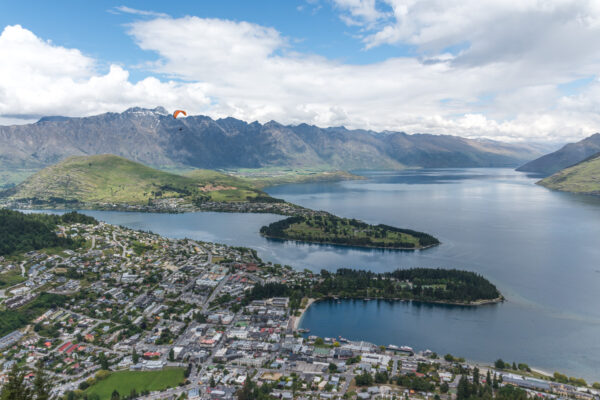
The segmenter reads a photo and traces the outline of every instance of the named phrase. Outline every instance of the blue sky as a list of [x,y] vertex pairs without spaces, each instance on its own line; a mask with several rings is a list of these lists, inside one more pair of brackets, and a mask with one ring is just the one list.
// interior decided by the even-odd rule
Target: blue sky
[[[88,55],[103,61],[107,70],[109,63],[116,63],[134,66],[156,58],[155,54],[139,49],[127,34],[128,26],[135,18],[148,19],[153,16],[138,16],[118,11],[118,7],[123,5],[135,9],[167,14],[176,19],[188,15],[250,22],[275,28],[284,36],[292,38],[291,47],[296,51],[315,54],[353,64],[363,64],[382,61],[390,57],[401,57],[415,55],[414,45],[388,45],[368,50],[363,49],[363,44],[354,37],[361,27],[350,27],[343,23],[332,3],[320,3],[312,4],[303,0],[271,0],[259,1],[233,0],[176,2],[155,0],[141,1],[85,1],[77,0],[63,1],[21,0],[17,8],[9,2],[0,3],[0,26],[19,24],[34,32],[41,37],[50,39],[54,44],[70,48],[76,48]],[[134,80],[149,76],[149,71],[131,70]]]
[[0,54],[5,57],[0,65],[0,124],[25,123],[47,114],[79,116],[122,110],[133,105],[175,107],[214,117],[232,116],[246,120],[277,120],[288,124],[305,122],[323,126],[340,125],[358,128],[437,133],[508,140],[561,141],[581,138],[600,130],[600,85],[597,78],[600,67],[600,7],[594,0],[551,0],[543,4],[535,0],[422,0],[418,2],[396,0],[124,1],[26,1],[0,3]]

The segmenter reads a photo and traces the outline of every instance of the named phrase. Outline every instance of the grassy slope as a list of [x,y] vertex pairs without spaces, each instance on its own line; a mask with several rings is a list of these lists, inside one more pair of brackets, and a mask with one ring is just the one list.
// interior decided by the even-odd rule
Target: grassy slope
[[101,400],[110,399],[113,391],[116,390],[120,393],[121,397],[128,396],[133,388],[139,393],[145,390],[154,391],[176,386],[184,380],[184,368],[170,368],[159,371],[121,371],[112,373],[109,377],[95,384],[86,390],[86,394],[98,394]]
[[[52,197],[83,202],[107,202],[137,204],[146,204],[149,198],[155,198],[158,191],[162,198],[173,197],[184,197],[191,194],[210,195],[213,200],[226,201],[243,201],[249,196],[254,197],[262,193],[243,180],[212,171],[195,171],[185,176],[165,172],[113,155],[96,155],[94,156],[71,157],[59,163],[44,169],[29,178],[16,188],[16,193],[11,196],[16,199],[25,198],[49,199]],[[225,190],[215,190],[222,186]]]
[[21,271],[17,268],[7,272],[0,273],[0,289],[4,289],[6,287],[12,286],[25,281],[27,279],[21,275]]
[[333,170],[326,168],[295,168],[267,167],[266,168],[248,169],[239,169],[227,171],[235,176],[240,177],[260,188],[271,186],[284,184],[316,182],[365,179],[365,178],[345,171]]
[[538,182],[541,185],[551,189],[576,193],[593,194],[600,195],[600,153],[571,167],[562,170]]

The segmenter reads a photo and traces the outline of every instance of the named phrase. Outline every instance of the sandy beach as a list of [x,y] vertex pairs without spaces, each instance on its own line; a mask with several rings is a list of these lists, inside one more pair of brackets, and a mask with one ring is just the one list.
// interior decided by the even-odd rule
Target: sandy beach
[[300,310],[300,316],[295,317],[297,316],[292,317],[293,319],[293,330],[297,330],[301,320],[303,316],[306,311],[317,299],[309,298],[306,305],[303,309]]

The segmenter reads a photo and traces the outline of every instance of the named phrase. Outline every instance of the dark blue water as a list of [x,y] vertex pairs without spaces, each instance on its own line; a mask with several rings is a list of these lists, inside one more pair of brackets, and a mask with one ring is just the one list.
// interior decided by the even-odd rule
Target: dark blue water
[[270,194],[307,207],[326,210],[338,215],[425,231],[437,237],[444,243],[436,248],[412,252],[369,250],[266,240],[258,235],[259,227],[282,217],[276,215],[199,213],[176,215],[109,212],[88,212],[108,222],[156,232],[169,237],[186,237],[256,248],[263,259],[302,268],[331,269],[347,266],[383,271],[412,266],[458,268],[479,272],[496,284],[509,301],[503,304],[473,308],[375,301],[365,302],[317,303],[310,308],[303,319],[302,326],[321,336],[341,336],[351,339],[362,339],[381,344],[395,344],[453,354],[480,361],[492,361],[500,357],[510,361],[525,362],[540,368],[600,381],[600,198],[553,192],[535,185],[536,179],[507,169],[454,169],[364,173],[368,180],[333,183],[287,185],[268,189]]

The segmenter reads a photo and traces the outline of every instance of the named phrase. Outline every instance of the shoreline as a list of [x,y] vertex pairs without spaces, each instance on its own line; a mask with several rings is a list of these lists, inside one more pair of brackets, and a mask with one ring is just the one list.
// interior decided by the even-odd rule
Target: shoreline
[[493,299],[483,299],[470,302],[456,302],[437,300],[422,300],[410,298],[395,298],[373,297],[369,298],[361,297],[342,297],[331,295],[323,297],[311,300],[310,304],[321,301],[328,300],[362,300],[364,301],[381,300],[399,302],[413,302],[427,304],[434,304],[447,305],[462,306],[475,307],[485,305],[502,303],[507,300],[502,295]]
[[307,304],[305,306],[301,311],[300,309],[300,315],[298,316],[293,316],[292,318],[293,320],[292,325],[293,331],[297,331],[299,327],[301,321],[305,313],[311,305],[319,300],[319,299],[312,298],[308,298]]
[[295,242],[299,243],[335,246],[346,247],[352,247],[360,249],[392,250],[401,251],[415,251],[428,249],[436,246],[441,245],[441,242],[434,244],[426,246],[412,247],[388,247],[367,245],[347,244],[339,243],[304,240],[289,238],[284,238],[273,236],[267,235],[260,232],[260,235],[268,239],[274,240]]

